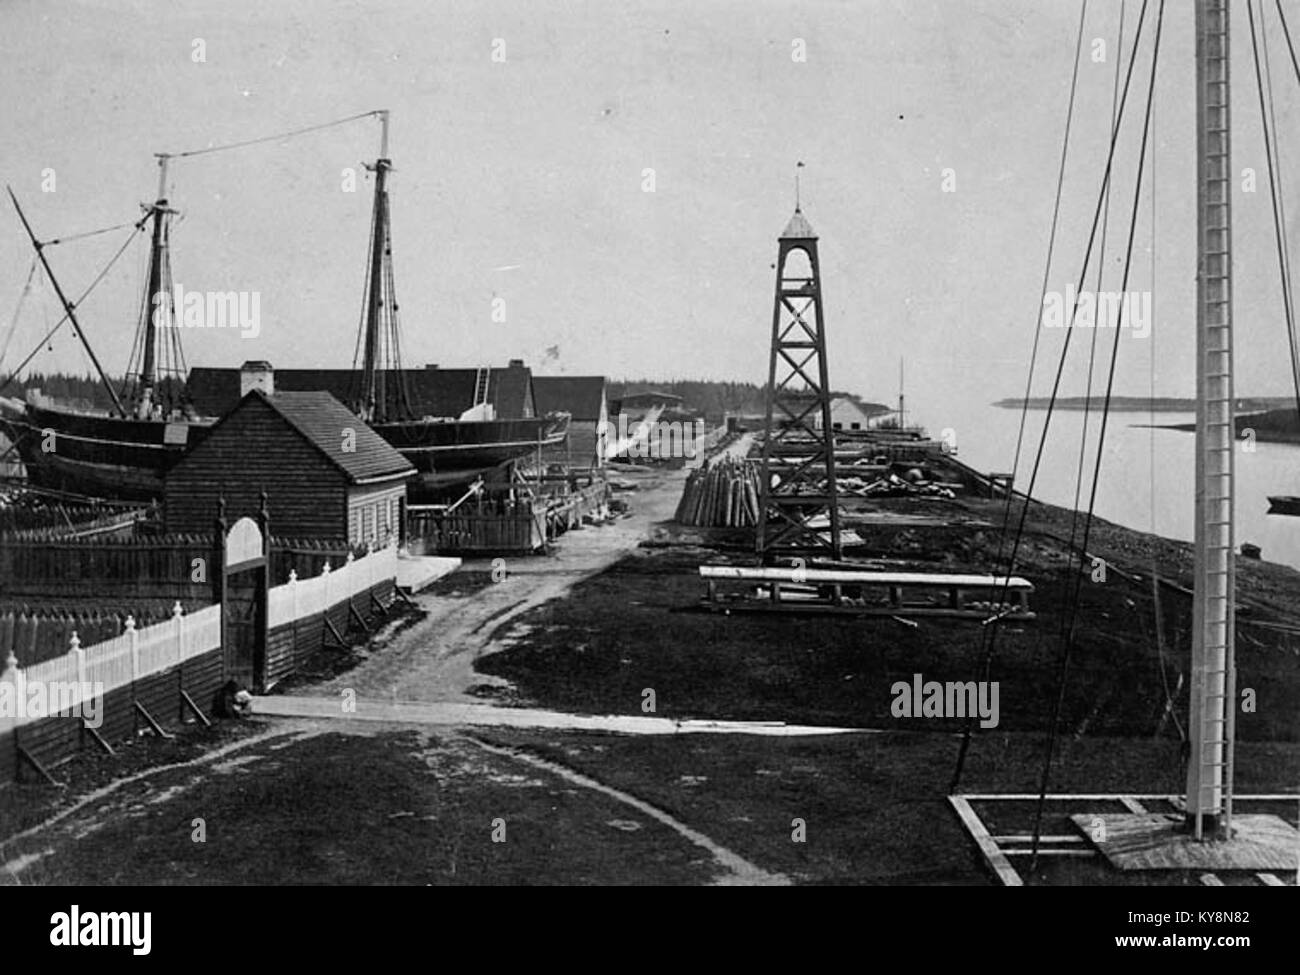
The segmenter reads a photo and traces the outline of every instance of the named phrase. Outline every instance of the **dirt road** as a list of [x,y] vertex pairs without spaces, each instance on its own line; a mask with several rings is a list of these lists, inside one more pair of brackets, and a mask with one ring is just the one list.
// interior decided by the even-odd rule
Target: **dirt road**
[[[476,686],[505,684],[498,678],[474,672],[474,660],[496,649],[491,635],[516,617],[548,601],[562,596],[576,583],[607,568],[645,539],[655,523],[671,518],[680,495],[686,471],[669,471],[619,476],[641,484],[640,490],[623,493],[630,506],[629,516],[608,524],[571,531],[560,538],[550,556],[513,557],[498,564],[505,577],[468,595],[418,595],[415,602],[429,614],[416,625],[398,634],[390,645],[355,668],[329,682],[302,689],[303,694],[327,698],[350,688],[359,698],[428,702],[466,702],[483,700],[466,692]],[[493,560],[466,561],[463,570],[492,572]]]

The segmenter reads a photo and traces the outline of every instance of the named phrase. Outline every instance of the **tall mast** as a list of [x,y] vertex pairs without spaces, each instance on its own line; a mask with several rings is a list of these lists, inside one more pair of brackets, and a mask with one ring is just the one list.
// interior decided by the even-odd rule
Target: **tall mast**
[[386,175],[391,166],[388,156],[388,135],[389,113],[381,110],[381,148],[379,157],[372,168],[376,178],[372,221],[373,231],[367,303],[361,399],[361,408],[368,419],[374,419],[376,409],[382,410],[382,379],[377,368],[383,307],[383,270],[388,237],[387,224]]
[[36,237],[11,188],[6,188],[26,232],[55,291],[76,334],[85,348],[118,413],[125,416],[125,412],[115,389],[104,372],[75,315],[74,306],[67,298],[53,273],[48,261],[44,254],[44,246]]
[[900,356],[900,366],[899,373],[900,377],[899,386],[898,415],[898,422],[899,430],[902,431],[905,427],[904,371],[904,359]]
[[166,258],[167,236],[165,232],[165,220],[172,211],[167,207],[166,192],[167,169],[169,156],[165,154],[158,154],[159,174],[159,183],[156,201],[151,209],[153,221],[149,273],[146,296],[145,334],[140,377],[140,403],[146,406],[152,397],[156,379],[156,355],[157,335],[155,311],[170,316],[171,295],[163,293],[163,274]]
[[1234,631],[1235,583],[1233,513],[1234,438],[1231,303],[1231,176],[1229,114],[1229,17],[1227,0],[1196,0],[1196,52],[1198,180],[1197,373],[1195,532],[1192,675],[1189,721],[1191,744],[1187,773],[1187,823],[1197,840],[1230,836],[1232,808],[1232,759],[1235,706]]

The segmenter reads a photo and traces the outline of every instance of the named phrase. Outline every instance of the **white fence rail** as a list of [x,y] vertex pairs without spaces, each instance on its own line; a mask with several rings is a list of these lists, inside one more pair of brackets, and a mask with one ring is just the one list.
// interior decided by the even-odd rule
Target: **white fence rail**
[[[67,654],[20,669],[12,652],[0,676],[0,733],[47,716],[43,713],[29,714],[29,702],[37,697],[36,687],[43,702],[52,689],[60,690],[59,703],[75,706],[91,693],[106,693],[220,648],[222,606],[212,605],[187,615],[177,602],[171,619],[139,630],[129,617],[120,636],[83,648],[74,631]],[[302,582],[292,573],[289,582],[268,590],[268,626],[272,628],[322,614],[336,604],[364,592],[383,580],[397,577],[397,548],[392,544],[355,560],[350,554],[344,566],[332,570],[328,562],[319,576]]]

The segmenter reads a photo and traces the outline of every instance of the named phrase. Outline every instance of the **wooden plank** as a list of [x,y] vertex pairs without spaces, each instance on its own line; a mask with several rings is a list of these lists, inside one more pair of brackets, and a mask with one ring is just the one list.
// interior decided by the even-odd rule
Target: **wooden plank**
[[49,784],[61,788],[65,787],[64,784],[55,779],[28,750],[20,745],[15,748],[20,759],[28,764]]
[[1264,872],[1256,873],[1257,878],[1266,886],[1288,886],[1283,881],[1272,873]]
[[134,701],[133,705],[135,709],[144,719],[154,733],[160,738],[169,739],[174,737],[162,727],[139,701]]
[[182,701],[183,707],[188,708],[205,727],[211,727],[211,722],[186,691],[182,688],[179,693]]
[[1005,886],[1023,886],[1023,881],[1002,852],[966,799],[959,796],[948,796],[949,801],[969,833],[975,841],[991,870]]
[[[797,581],[808,583],[831,583],[931,587],[990,588],[1033,591],[1032,583],[1021,577],[1010,577],[976,574],[856,571],[817,569],[802,569]],[[700,565],[698,571],[702,578],[732,579],[739,581],[792,581],[794,570],[770,567],[758,567]]]
[[[1087,841],[1082,837],[1074,835],[1062,835],[1058,836],[1040,836],[1039,840],[1040,844],[1046,843],[1069,844],[1082,844]],[[992,837],[998,845],[1013,843],[1033,843],[1033,834],[1009,834]]]
[[[1081,793],[1067,793],[1063,794],[1049,794],[1045,797],[1047,801],[1108,801],[1121,803],[1124,795],[1137,800],[1163,800],[1185,810],[1185,805],[1181,796],[1172,796],[1165,794],[1149,794]],[[998,801],[1002,800],[1019,801],[1031,800],[1036,801],[1041,797],[1036,793],[1008,793],[996,794],[974,793],[964,793],[960,796],[969,801]],[[1282,794],[1266,794],[1234,795],[1234,801],[1286,801],[1295,802],[1300,801],[1300,793],[1284,793]]]
[[1148,810],[1132,796],[1122,796],[1118,799],[1130,812],[1139,815],[1144,815],[1148,814]]
[[1222,880],[1212,873],[1206,873],[1201,875],[1199,879],[1201,884],[1205,886],[1220,887],[1225,886]]
[[[1185,830],[1180,816],[1157,814],[1097,814],[1085,813],[1069,817],[1082,834],[1091,838],[1094,846],[1119,870],[1239,870],[1260,871],[1285,870],[1294,865],[1297,840],[1300,836],[1295,828],[1277,816],[1252,814],[1234,816],[1235,835],[1231,843],[1199,843]],[[1105,831],[1094,829],[1099,819]]]
[[87,724],[84,718],[82,720],[82,727],[83,731],[91,736],[91,737],[105,753],[111,756],[115,755],[114,751],[107,741],[100,735],[97,729]]
[[[794,600],[782,600],[775,603],[765,600],[725,599],[720,596],[714,601],[704,596],[700,603],[711,609],[729,612],[766,612],[871,616],[885,616],[892,617],[902,615],[984,620],[988,618],[987,611],[975,609],[956,610],[944,608],[929,608],[904,605],[900,607],[880,606],[865,607],[849,605],[835,605],[827,601],[817,602]],[[1000,618],[1012,620],[1031,620],[1037,618],[1034,612],[1016,610],[1005,614]],[[773,583],[773,588],[778,587],[780,583]]]

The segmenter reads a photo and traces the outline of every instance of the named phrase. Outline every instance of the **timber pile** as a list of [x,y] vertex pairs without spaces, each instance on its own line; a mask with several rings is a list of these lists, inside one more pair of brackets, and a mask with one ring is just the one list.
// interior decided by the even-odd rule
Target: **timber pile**
[[716,462],[707,464],[689,475],[676,514],[676,520],[682,525],[718,527],[748,527],[757,525],[759,509],[759,483],[756,467],[743,459],[727,458]]

